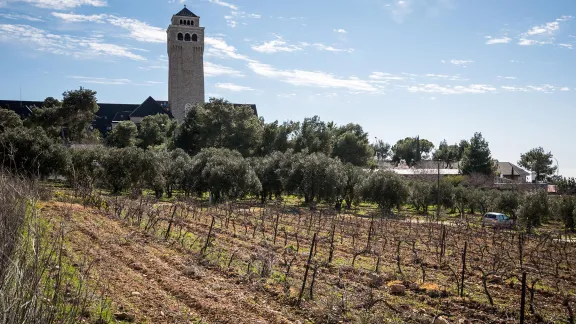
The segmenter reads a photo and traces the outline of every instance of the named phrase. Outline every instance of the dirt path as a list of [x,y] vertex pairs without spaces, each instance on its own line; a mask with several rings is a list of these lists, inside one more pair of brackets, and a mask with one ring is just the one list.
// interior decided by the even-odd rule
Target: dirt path
[[72,209],[74,229],[69,238],[75,252],[93,257],[96,261],[92,267],[100,282],[106,284],[107,295],[116,307],[136,316],[137,322],[152,323],[195,323],[199,320],[209,323],[296,323],[306,321],[292,309],[279,304],[270,296],[245,283],[237,283],[237,278],[229,278],[221,273],[198,266],[203,274],[198,278],[192,278],[184,274],[185,270],[191,263],[191,257],[167,246],[163,242],[134,230],[116,220],[110,219],[95,211],[85,209],[79,205],[69,205],[52,202],[42,207],[48,215],[63,215],[68,210]]

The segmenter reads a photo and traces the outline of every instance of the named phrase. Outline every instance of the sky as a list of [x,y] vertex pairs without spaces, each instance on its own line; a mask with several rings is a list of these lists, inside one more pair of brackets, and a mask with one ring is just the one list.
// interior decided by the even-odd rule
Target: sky
[[488,142],[495,160],[517,163],[522,153],[539,146],[553,153],[561,175],[576,176],[575,126],[576,72],[576,0],[355,0],[345,1],[323,0],[189,0],[0,0],[0,99],[42,100],[49,96],[60,98],[64,91],[85,87],[96,91],[100,103],[142,103],[149,95],[158,100],[167,100],[167,61],[166,30],[172,16],[185,6],[199,16],[206,33],[205,54],[206,96],[224,98],[235,103],[257,104],[259,114],[267,121],[301,120],[316,115],[340,125],[352,122],[362,125],[372,140],[381,139],[392,144],[407,136],[420,136],[438,145],[444,138],[451,144],[480,132]]

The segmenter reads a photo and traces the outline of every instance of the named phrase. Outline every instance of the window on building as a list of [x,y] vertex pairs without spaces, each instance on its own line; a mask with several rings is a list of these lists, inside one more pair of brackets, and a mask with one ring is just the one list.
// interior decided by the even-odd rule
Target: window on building
[[188,19],[187,24],[188,25],[190,25],[190,21]]
[[192,19],[191,24],[193,27],[194,25],[194,21]]
[[191,39],[190,38],[190,34],[186,33],[184,39],[184,41],[190,41]]
[[183,39],[183,34],[182,33],[178,33],[178,36],[177,37],[179,41],[182,41]]
[[180,25],[184,24],[183,23],[183,20],[181,18],[180,20]]
[[198,37],[197,34],[193,34],[192,37],[192,41],[197,42],[198,41]]

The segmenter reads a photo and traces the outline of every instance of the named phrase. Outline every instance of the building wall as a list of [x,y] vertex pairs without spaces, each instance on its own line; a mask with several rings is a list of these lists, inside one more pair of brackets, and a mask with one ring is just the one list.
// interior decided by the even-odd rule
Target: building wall
[[130,119],[133,123],[138,124],[140,124],[144,118],[145,117],[130,117]]
[[[195,26],[181,25],[174,23],[179,23],[180,18],[175,16],[167,30],[168,44],[169,72],[169,99],[170,109],[174,117],[179,121],[183,121],[185,114],[185,108],[187,104],[193,105],[205,102],[204,73],[203,64],[204,42],[204,27],[199,27],[199,19],[194,17]],[[187,41],[178,39],[179,32],[184,35],[189,34],[191,38],[196,34],[198,38],[197,41]]]

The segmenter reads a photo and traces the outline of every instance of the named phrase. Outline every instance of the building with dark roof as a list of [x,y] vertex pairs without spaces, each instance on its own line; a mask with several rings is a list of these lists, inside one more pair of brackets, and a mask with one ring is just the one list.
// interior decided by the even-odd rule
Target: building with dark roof
[[[98,103],[99,109],[95,114],[95,118],[92,124],[92,127],[99,130],[105,136],[116,124],[122,121],[130,120],[138,125],[145,117],[160,114],[167,114],[170,118],[174,118],[168,106],[168,101],[158,101],[149,96],[142,104],[126,104],[104,103]],[[0,108],[8,109],[13,111],[19,115],[22,119],[26,119],[32,114],[32,110],[36,108],[42,108],[43,101],[27,101],[5,100],[0,100]],[[233,104],[236,109],[242,106],[248,106],[253,110],[255,115],[258,115],[256,105],[252,104],[245,105],[243,104]]]
[[[158,101],[150,97],[140,104],[126,104],[98,103],[99,109],[92,124],[93,128],[99,130],[104,135],[111,130],[118,123],[129,119],[138,125],[145,117],[160,114],[165,114],[182,122],[187,110],[192,108],[195,104],[204,102],[204,74],[203,63],[204,41],[204,28],[199,25],[199,17],[184,6],[177,14],[173,15],[167,31],[169,60],[168,89],[169,101]],[[15,112],[24,119],[30,116],[33,108],[42,108],[43,101],[28,101],[0,100],[0,108],[6,108]],[[253,110],[255,115],[258,115],[256,105],[248,104]],[[236,109],[244,104],[232,104]]]

